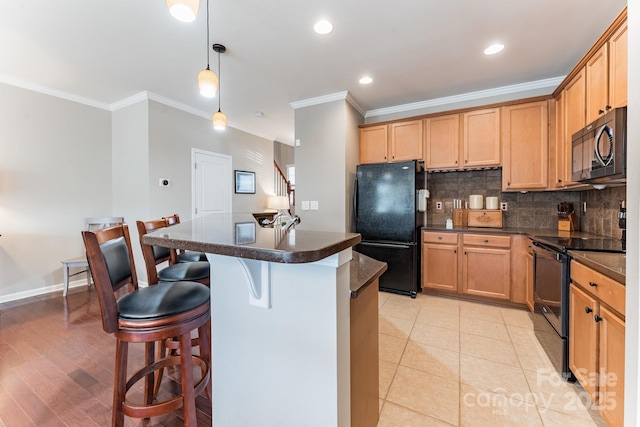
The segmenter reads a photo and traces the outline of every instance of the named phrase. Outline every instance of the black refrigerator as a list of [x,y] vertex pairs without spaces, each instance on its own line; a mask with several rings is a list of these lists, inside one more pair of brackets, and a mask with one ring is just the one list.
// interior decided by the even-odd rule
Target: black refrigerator
[[[408,295],[414,298],[421,289],[419,277],[420,254],[419,245],[420,227],[424,226],[426,205],[425,193],[418,190],[426,189],[427,178],[422,163],[417,161],[391,163],[367,164],[357,166],[354,200],[354,208],[356,231],[362,235],[362,241],[354,249],[360,253],[388,264],[388,270],[380,277],[379,286],[380,290]],[[418,202],[420,198],[424,199],[423,203]]]

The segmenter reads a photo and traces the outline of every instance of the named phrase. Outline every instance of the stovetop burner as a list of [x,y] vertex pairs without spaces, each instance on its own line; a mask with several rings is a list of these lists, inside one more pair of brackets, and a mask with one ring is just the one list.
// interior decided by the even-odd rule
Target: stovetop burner
[[626,242],[618,239],[611,238],[589,237],[569,238],[554,236],[536,236],[534,240],[539,240],[543,243],[549,244],[564,252],[568,250],[593,251],[620,253],[626,252]]

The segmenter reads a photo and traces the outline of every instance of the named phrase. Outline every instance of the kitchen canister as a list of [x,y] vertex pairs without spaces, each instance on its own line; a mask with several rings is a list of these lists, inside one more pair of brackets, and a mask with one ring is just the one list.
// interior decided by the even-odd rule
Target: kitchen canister
[[469,209],[477,210],[482,209],[483,209],[483,195],[470,195],[469,198]]
[[489,210],[497,210],[499,205],[498,197],[487,197],[486,200],[486,209]]

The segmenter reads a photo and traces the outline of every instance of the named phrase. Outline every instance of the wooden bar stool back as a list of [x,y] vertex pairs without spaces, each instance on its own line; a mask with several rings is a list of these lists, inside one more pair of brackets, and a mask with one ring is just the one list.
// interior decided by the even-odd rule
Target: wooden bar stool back
[[[174,263],[179,262],[188,262],[207,261],[206,254],[202,252],[183,250],[179,250],[177,253],[177,260],[174,260]],[[175,225],[180,223],[180,218],[178,214],[174,214],[167,217],[163,217],[167,222],[167,226]]]
[[[137,227],[144,260],[147,273],[147,281],[149,285],[156,284],[160,282],[187,281],[194,281],[209,285],[210,281],[210,264],[206,261],[201,261],[185,263],[174,263],[177,258],[176,249],[152,245],[143,243],[143,236],[151,231],[166,227],[168,223],[166,219],[157,219],[144,222],[142,221],[137,221]],[[166,261],[171,265],[159,270],[157,266]]]
[[[115,379],[113,399],[112,426],[123,427],[125,415],[136,418],[148,418],[165,414],[183,408],[185,426],[197,426],[195,399],[204,389],[211,398],[210,369],[211,354],[210,341],[210,289],[201,283],[184,281],[160,284],[138,289],[137,279],[127,224],[122,224],[92,232],[83,230],[82,234],[101,309],[103,328],[105,332],[114,334],[116,340]],[[155,375],[157,371],[173,365],[180,365],[181,394],[163,402],[155,401]],[[127,377],[128,347],[129,343],[145,343],[145,356],[144,367]],[[180,355],[154,360],[155,342],[175,338],[180,342]],[[127,391],[141,379],[145,379],[143,403],[127,401]],[[200,356],[192,355],[191,331],[198,331],[200,343]],[[195,385],[194,366],[200,368],[200,378]]]

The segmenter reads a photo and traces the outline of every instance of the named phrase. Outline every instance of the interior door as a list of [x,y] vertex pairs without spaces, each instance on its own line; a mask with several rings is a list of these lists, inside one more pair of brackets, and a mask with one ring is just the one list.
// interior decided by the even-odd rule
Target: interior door
[[192,213],[194,218],[213,213],[230,213],[232,210],[232,160],[231,156],[196,149],[192,149],[192,162],[193,166],[192,185]]

